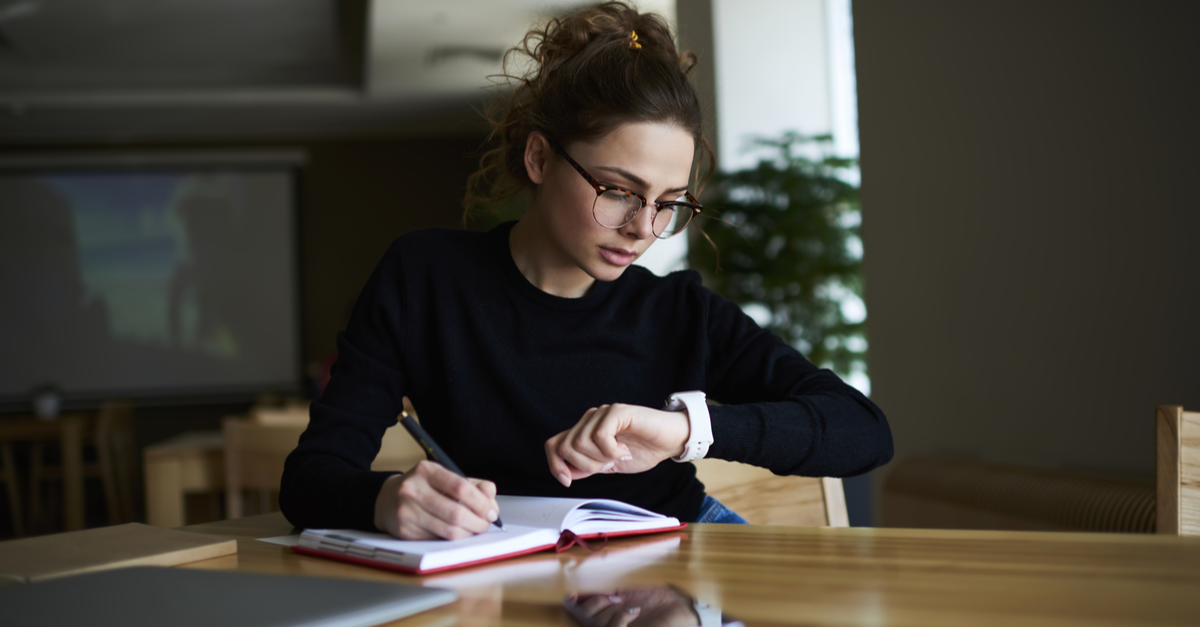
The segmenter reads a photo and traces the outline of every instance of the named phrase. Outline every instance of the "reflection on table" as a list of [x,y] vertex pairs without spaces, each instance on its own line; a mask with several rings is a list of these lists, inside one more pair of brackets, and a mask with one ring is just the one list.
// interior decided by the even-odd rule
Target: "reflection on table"
[[1200,610],[1200,538],[1137,535],[852,528],[817,528],[691,524],[683,533],[613,539],[606,548],[593,554],[577,547],[560,554],[550,552],[428,577],[412,576],[295,554],[287,548],[254,540],[294,532],[279,513],[187,527],[193,531],[233,536],[239,540],[239,555],[188,565],[192,567],[414,583],[456,589],[462,598],[457,603],[394,623],[398,625],[572,625],[561,603],[569,593],[672,584],[750,625],[1007,625],[1192,624]]

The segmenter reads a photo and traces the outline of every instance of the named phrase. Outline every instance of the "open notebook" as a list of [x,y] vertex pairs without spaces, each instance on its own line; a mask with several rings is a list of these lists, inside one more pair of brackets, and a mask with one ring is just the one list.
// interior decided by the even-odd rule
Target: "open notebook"
[[679,529],[687,525],[679,520],[615,500],[500,496],[497,500],[506,531],[493,528],[482,534],[460,540],[413,541],[399,540],[387,534],[347,530],[305,530],[293,550],[300,553],[332,558],[397,571],[424,574],[469,566],[541,551],[554,547],[567,530],[583,539],[652,533]]

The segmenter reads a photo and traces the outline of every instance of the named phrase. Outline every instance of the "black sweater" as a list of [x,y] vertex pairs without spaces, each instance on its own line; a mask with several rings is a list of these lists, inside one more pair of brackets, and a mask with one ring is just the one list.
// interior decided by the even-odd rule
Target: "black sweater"
[[884,415],[874,404],[827,369],[819,369],[769,331],[760,328],[734,304],[702,286],[698,274],[689,270],[662,277],[632,265],[615,282],[597,282],[589,294],[572,300],[539,291],[518,271],[507,244],[511,222],[486,233],[441,229],[411,232],[396,239],[365,286],[347,327],[338,337],[339,353],[328,388],[312,405],[310,424],[286,462],[279,501],[285,516],[298,527],[373,529],[374,500],[388,473],[369,471],[385,430],[394,425],[406,394],[417,409],[423,426],[467,475],[492,479],[502,494],[615,498],[685,520],[695,520],[705,493],[692,465],[666,461],[641,475],[602,474],[579,480],[566,489],[551,475],[542,446],[548,438],[574,425],[589,407],[618,402],[660,408],[671,393],[699,389],[723,405],[710,407],[714,442],[707,456],[764,466],[778,474],[850,477],[886,463],[892,456],[891,434]]

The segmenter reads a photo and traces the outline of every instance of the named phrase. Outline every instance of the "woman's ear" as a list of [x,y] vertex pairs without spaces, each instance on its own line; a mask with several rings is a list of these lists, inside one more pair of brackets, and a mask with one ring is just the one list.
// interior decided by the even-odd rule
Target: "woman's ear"
[[552,149],[547,138],[538,131],[531,131],[527,138],[524,156],[524,163],[528,177],[533,184],[539,185],[543,182],[545,175],[545,170],[551,157]]

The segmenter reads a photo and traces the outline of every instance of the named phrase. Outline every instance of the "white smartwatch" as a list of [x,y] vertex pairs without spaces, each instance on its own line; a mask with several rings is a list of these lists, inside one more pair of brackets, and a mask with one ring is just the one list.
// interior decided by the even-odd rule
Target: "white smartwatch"
[[688,415],[690,430],[688,440],[681,455],[672,459],[677,462],[684,463],[704,458],[714,441],[712,433],[711,420],[704,391],[688,391],[672,394],[666,403],[665,411],[681,411],[686,409]]
[[725,624],[720,607],[715,607],[697,600],[693,600],[693,607],[700,621],[700,627],[721,627]]

